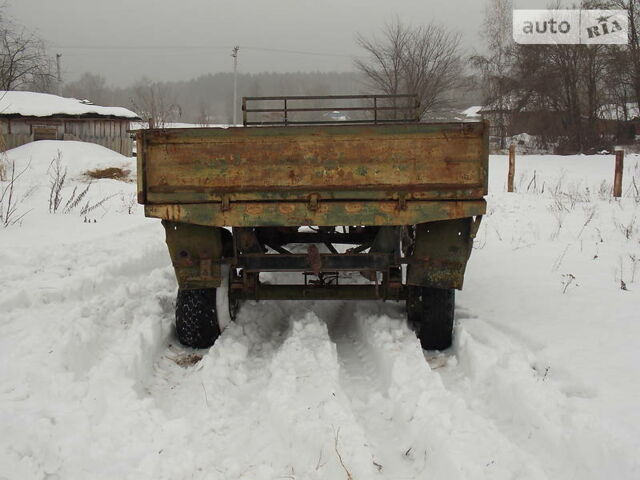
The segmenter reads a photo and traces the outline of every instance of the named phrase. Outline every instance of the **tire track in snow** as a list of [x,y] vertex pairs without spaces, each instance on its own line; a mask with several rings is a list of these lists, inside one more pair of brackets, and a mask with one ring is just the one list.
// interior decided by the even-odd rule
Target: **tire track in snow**
[[370,395],[384,392],[384,386],[378,363],[369,345],[363,342],[361,334],[358,330],[358,324],[353,320],[355,309],[352,304],[342,303],[337,310],[336,315],[328,320],[330,337],[336,345],[339,358],[341,382],[342,387],[352,400],[358,403],[366,402]]
[[176,449],[188,451],[195,445],[210,454],[191,459],[188,468],[195,478],[206,478],[205,472],[219,471],[220,478],[272,478],[289,476],[299,478],[343,478],[345,473],[334,450],[340,451],[349,470],[357,478],[369,477],[374,471],[364,439],[339,384],[339,370],[335,345],[330,341],[326,326],[312,310],[326,311],[309,302],[277,302],[257,305],[251,302],[242,307],[236,322],[228,327],[216,343],[196,366],[184,370],[165,356],[158,363],[153,381],[147,386],[153,401],[173,421],[182,422],[190,433]]
[[371,348],[363,341],[361,332],[357,331],[359,326],[354,317],[355,308],[352,302],[345,302],[340,304],[330,316],[325,313],[324,318],[328,325],[330,337],[336,346],[340,370],[339,375],[341,389],[349,400],[350,407],[356,419],[364,432],[367,446],[371,453],[372,463],[380,472],[382,468],[381,461],[379,439],[370,432],[369,424],[372,419],[363,418],[362,412],[373,397],[383,395],[385,387],[378,363]]
[[343,307],[330,325],[331,338],[336,343],[341,371],[341,386],[347,394],[356,417],[364,432],[381,478],[421,478],[425,475],[432,475],[436,478],[530,478],[541,479],[546,478],[534,459],[522,451],[485,419],[471,411],[461,398],[444,388],[439,376],[428,367],[414,334],[407,327],[401,311],[394,305],[359,304],[358,308]]

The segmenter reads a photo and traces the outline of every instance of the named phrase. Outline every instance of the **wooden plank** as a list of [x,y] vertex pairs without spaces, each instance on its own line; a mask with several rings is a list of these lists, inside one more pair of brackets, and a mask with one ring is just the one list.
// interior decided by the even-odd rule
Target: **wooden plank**
[[512,144],[509,148],[508,172],[507,191],[512,193],[514,190],[515,165],[516,155],[516,147]]
[[619,199],[622,195],[623,167],[624,169],[624,150],[618,148],[615,152],[615,170],[614,177],[613,196]]

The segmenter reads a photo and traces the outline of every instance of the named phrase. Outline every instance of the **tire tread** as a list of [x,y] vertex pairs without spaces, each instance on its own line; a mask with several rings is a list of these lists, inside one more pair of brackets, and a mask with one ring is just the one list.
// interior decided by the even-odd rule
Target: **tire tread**
[[220,334],[216,309],[216,289],[196,289],[194,290],[179,290],[176,303],[176,334],[181,344],[193,348],[208,348],[212,346]]

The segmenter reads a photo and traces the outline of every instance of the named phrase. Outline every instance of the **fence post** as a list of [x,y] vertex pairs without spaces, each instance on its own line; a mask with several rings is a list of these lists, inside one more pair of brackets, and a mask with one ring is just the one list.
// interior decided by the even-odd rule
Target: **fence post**
[[242,100],[242,104],[243,122],[243,126],[247,127],[247,102],[246,97],[243,97]]
[[615,153],[615,170],[613,192],[613,196],[619,199],[622,195],[622,183],[623,177],[624,155],[624,150],[621,148],[616,148]]
[[515,144],[511,144],[509,148],[509,156],[508,179],[508,192],[513,192],[514,190],[515,163],[516,155],[516,148]]

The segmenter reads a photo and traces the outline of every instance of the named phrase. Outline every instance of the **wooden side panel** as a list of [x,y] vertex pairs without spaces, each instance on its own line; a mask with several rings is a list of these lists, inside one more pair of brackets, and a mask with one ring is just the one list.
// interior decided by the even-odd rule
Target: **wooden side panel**
[[216,194],[238,195],[237,200],[276,200],[280,198],[305,200],[311,191],[319,193],[320,198],[367,199],[367,192],[372,192],[370,198],[396,198],[407,193],[408,198],[478,199],[486,193],[487,163],[485,144],[485,123],[471,124],[413,124],[392,126],[251,128],[171,130],[143,132],[147,197],[148,203],[184,203],[216,201]]

